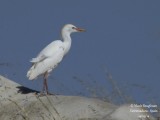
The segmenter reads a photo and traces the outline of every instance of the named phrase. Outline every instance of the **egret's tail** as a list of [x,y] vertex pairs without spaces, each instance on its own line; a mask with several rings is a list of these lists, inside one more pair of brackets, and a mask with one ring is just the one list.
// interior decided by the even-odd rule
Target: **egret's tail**
[[35,65],[32,65],[32,66],[27,73],[27,76],[29,80],[33,80],[37,78],[38,74],[37,76],[37,73],[35,69]]

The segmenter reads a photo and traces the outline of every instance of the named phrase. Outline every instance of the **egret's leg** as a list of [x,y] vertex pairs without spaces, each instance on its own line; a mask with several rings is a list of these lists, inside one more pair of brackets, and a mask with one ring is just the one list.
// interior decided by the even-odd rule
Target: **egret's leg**
[[45,83],[45,78],[43,78],[43,86],[42,93],[46,92],[45,91],[45,87],[46,81]]
[[48,77],[48,73],[47,71],[44,75],[44,84],[45,82],[44,86],[45,84],[45,89],[47,94],[50,94],[48,90],[48,82],[47,84]]
[[[43,87],[41,93],[41,95],[45,95],[43,94],[48,91],[47,80],[47,75],[48,77],[47,73],[48,75],[47,71],[43,76]],[[46,88],[46,86],[47,86],[47,87]]]
[[46,88],[46,82],[45,75],[44,73],[43,80],[43,86],[42,90],[40,94],[40,96],[43,96],[45,94]]

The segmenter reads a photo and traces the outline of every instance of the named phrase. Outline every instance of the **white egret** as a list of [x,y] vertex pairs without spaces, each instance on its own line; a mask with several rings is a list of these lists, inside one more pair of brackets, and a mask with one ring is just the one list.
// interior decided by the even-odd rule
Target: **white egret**
[[32,66],[27,73],[27,76],[29,80],[33,80],[37,78],[38,76],[43,75],[44,82],[43,83],[43,88],[42,93],[46,92],[46,94],[49,94],[48,89],[47,79],[50,72],[57,67],[58,64],[62,61],[63,57],[67,54],[70,49],[71,45],[71,39],[70,34],[76,32],[82,32],[86,30],[79,28],[71,24],[68,24],[64,26],[61,31],[62,40],[56,40],[52,42],[48,45],[40,52],[36,58],[32,58],[32,60],[30,61],[32,64]]

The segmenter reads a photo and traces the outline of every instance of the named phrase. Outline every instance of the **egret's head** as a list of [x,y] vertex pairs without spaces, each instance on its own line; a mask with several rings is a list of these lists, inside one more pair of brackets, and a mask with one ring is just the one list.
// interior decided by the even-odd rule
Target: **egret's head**
[[84,32],[85,30],[77,27],[71,24],[67,24],[62,28],[62,32],[68,32],[70,34],[74,32]]

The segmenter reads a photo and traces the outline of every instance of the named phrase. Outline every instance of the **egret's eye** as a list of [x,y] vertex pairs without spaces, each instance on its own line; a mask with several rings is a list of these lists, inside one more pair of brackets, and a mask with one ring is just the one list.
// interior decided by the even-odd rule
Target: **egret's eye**
[[72,29],[75,29],[75,27],[72,27]]

